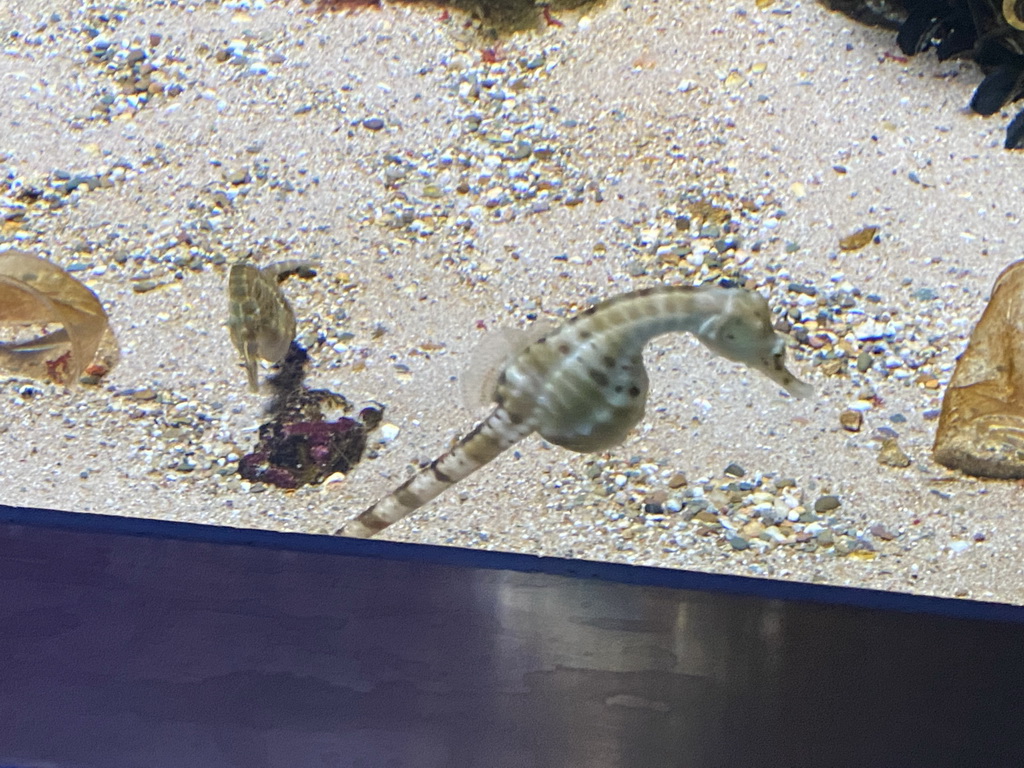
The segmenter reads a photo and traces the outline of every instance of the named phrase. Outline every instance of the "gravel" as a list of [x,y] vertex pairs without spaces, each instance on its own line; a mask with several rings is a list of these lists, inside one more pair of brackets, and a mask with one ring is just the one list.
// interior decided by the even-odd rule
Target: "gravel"
[[[1000,150],[1005,117],[982,120],[959,112],[981,75],[968,64],[883,59],[894,40],[808,3],[776,3],[767,8],[698,4],[682,18],[663,2],[614,2],[557,18],[563,23],[497,40],[462,14],[413,5],[349,14],[317,14],[309,4],[144,2],[117,8],[73,2],[12,1],[0,9],[0,69],[7,95],[0,113],[0,246],[30,250],[69,269],[101,297],[121,342],[121,362],[99,385],[72,389],[22,380],[0,380],[3,502],[291,531],[330,532],[442,451],[479,416],[460,407],[457,379],[489,329],[564,319],[598,298],[659,282],[731,281],[768,295],[797,372],[816,386],[815,398],[794,402],[757,375],[711,356],[688,337],[658,338],[647,351],[652,390],[646,419],[624,446],[598,456],[576,456],[531,437],[387,534],[391,538],[1024,603],[1019,486],[961,477],[931,462],[930,449],[942,394],[995,276],[1018,255],[1020,156]],[[310,384],[386,405],[389,419],[363,461],[346,477],[287,493],[241,480],[235,471],[263,420],[264,397],[249,394],[224,325],[226,266],[243,257],[261,264],[297,257],[318,262],[318,277],[287,289],[313,362]]]

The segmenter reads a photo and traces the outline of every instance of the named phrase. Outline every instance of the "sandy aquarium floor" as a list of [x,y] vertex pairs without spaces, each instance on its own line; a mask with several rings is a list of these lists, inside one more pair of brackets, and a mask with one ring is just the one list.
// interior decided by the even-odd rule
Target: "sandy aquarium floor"
[[[897,58],[893,33],[862,27],[809,1],[692,3],[616,0],[498,42],[454,10],[391,5],[359,13],[317,14],[310,3],[132,2],[118,11],[77,0],[9,0],[0,6],[0,168],[0,247],[27,249],[74,271],[104,302],[120,343],[121,360],[99,386],[70,388],[25,380],[0,380],[0,502],[11,504],[291,531],[332,532],[472,427],[478,415],[462,407],[459,380],[488,331],[566,317],[599,299],[648,285],[734,278],[765,294],[791,338],[790,366],[817,390],[810,400],[792,400],[762,376],[712,356],[689,336],[662,336],[646,350],[652,387],[647,416],[625,445],[601,455],[576,455],[531,437],[386,534],[386,538],[1024,603],[1024,510],[1020,483],[969,479],[934,464],[930,453],[942,392],[999,271],[1020,256],[1021,155],[1000,149],[1009,113],[983,120],[964,111],[980,75],[971,65]],[[342,481],[286,492],[239,479],[237,458],[252,449],[268,396],[250,393],[225,327],[227,267],[248,255],[260,265],[294,257],[319,261],[319,276],[283,284],[314,362],[308,383],[388,406],[368,456]],[[877,225],[877,240],[856,251],[840,249],[842,238]],[[861,412],[859,432],[843,428],[840,413]]]

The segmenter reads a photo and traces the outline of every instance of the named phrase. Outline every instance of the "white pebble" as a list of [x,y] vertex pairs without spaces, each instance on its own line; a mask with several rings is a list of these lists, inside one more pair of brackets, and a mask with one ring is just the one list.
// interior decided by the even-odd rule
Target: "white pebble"
[[863,341],[882,339],[886,333],[886,325],[878,321],[873,320],[870,320],[857,326],[854,330],[854,334],[857,339]]
[[385,444],[392,442],[398,435],[400,431],[399,427],[390,423],[385,423],[380,426],[378,439],[380,443]]

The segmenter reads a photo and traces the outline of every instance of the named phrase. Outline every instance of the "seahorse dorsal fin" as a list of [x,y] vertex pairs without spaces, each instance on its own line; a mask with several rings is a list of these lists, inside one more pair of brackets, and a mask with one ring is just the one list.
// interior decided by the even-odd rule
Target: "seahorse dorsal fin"
[[460,378],[463,403],[466,409],[475,415],[488,408],[492,403],[500,374],[512,359],[535,341],[550,333],[554,326],[553,322],[539,321],[524,329],[502,328],[487,333],[481,340],[471,356],[469,365]]

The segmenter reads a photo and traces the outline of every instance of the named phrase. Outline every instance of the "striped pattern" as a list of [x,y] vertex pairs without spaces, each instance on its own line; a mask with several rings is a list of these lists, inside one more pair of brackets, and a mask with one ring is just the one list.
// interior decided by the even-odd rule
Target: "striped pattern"
[[258,392],[258,358],[271,363],[278,363],[285,357],[297,330],[294,311],[279,287],[280,282],[293,275],[306,279],[316,276],[315,263],[304,260],[285,260],[260,268],[248,263],[236,263],[230,267],[228,279],[228,326],[230,337],[241,357],[247,376],[250,391]]
[[666,332],[689,331],[716,353],[760,371],[798,397],[809,394],[809,388],[784,367],[784,341],[773,332],[768,304],[759,294],[736,288],[702,287],[658,287],[625,294],[597,304],[526,347],[499,374],[493,398],[496,405],[489,415],[454,447],[337,532],[348,536],[369,537],[397,522],[535,431],[551,443],[579,452],[599,451],[621,443],[644,415],[649,382],[641,356],[647,341]]
[[250,391],[258,392],[258,358],[275,364],[284,357],[295,335],[296,325],[294,312],[279,288],[276,271],[271,268],[260,269],[250,264],[240,263],[231,266],[228,279],[229,310],[227,323],[231,340],[241,356],[247,376]]

